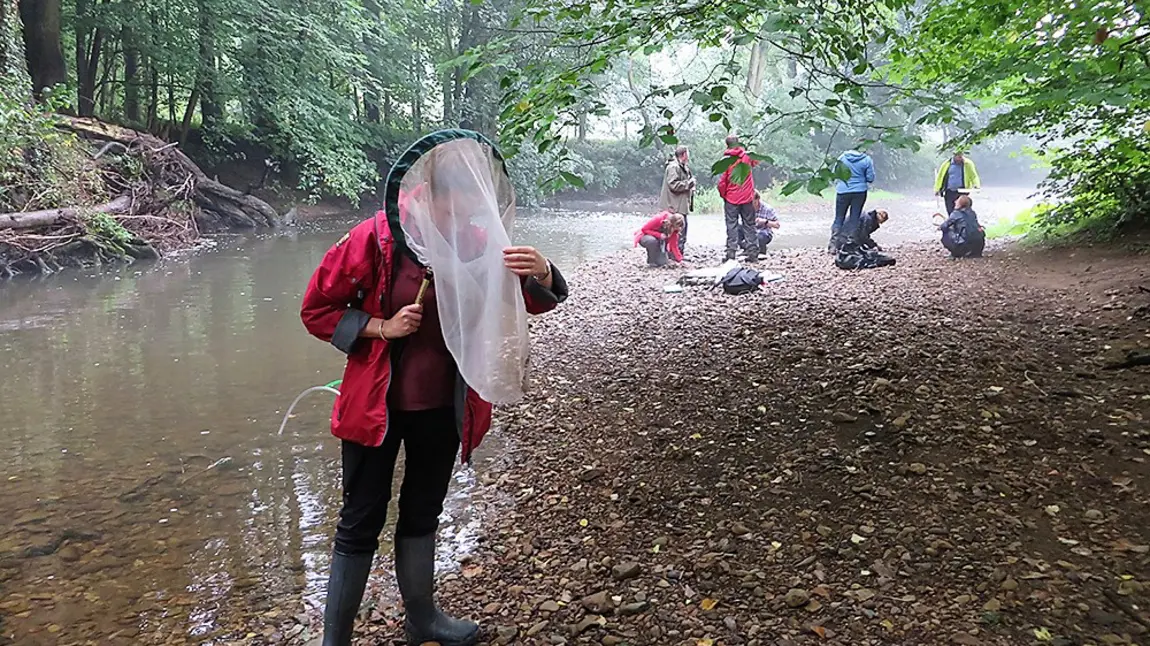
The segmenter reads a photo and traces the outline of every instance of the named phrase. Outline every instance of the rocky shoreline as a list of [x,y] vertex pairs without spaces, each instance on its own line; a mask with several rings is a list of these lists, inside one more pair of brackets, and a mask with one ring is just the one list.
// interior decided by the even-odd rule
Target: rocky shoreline
[[890,271],[840,272],[814,251],[772,257],[763,264],[788,278],[759,295],[739,299],[703,290],[663,294],[676,272],[645,272],[634,253],[602,259],[575,272],[572,298],[560,311],[536,322],[534,398],[505,417],[506,432],[521,448],[499,472],[481,478],[513,499],[487,519],[487,540],[460,573],[447,576],[443,597],[455,610],[482,617],[497,644],[910,644],[1141,643],[1145,638],[1150,566],[1146,460],[1150,458],[1150,383],[1145,372],[1103,369],[1122,343],[1145,342],[1146,314],[1126,320],[1138,303],[1137,274],[1123,288],[1042,288],[1023,278],[1061,269],[1068,278],[1077,262],[1007,251],[981,262],[951,263],[931,245],[897,248],[900,265]]

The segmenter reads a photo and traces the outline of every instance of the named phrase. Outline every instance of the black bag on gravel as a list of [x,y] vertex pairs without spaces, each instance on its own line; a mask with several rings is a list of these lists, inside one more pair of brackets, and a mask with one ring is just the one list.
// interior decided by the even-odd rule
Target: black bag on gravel
[[880,252],[875,248],[864,247],[856,243],[849,242],[840,248],[835,258],[835,264],[838,268],[846,270],[866,269],[896,265],[895,259]]
[[724,277],[720,279],[716,285],[721,287],[726,294],[737,295],[749,293],[757,290],[763,281],[761,273],[753,269],[742,267],[738,267],[729,271]]

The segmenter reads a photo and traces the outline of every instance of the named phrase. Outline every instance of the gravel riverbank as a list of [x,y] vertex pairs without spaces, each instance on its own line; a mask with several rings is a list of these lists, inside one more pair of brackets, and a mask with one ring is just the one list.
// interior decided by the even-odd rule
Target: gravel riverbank
[[[443,585],[442,598],[454,610],[482,619],[496,644],[784,645],[789,644],[1145,644],[1150,602],[1150,509],[1147,505],[1150,397],[1146,368],[1106,369],[1129,348],[1148,345],[1145,260],[1094,253],[999,251],[980,261],[948,262],[934,244],[897,246],[898,267],[853,273],[836,270],[825,255],[809,251],[773,255],[760,264],[787,277],[758,294],[738,298],[696,287],[675,295],[661,292],[680,272],[644,269],[637,252],[610,256],[574,271],[571,299],[558,312],[535,321],[534,378],[530,400],[502,416],[508,452],[478,478],[505,500],[486,512],[480,547]],[[377,613],[364,630],[363,644],[391,643],[394,616]]]

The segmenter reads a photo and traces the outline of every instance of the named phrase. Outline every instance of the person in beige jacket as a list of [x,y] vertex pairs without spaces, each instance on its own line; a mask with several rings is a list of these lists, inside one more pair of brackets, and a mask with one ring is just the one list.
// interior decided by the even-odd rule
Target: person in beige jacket
[[679,235],[679,247],[680,253],[684,253],[686,243],[688,214],[693,210],[693,198],[696,186],[696,181],[689,166],[689,152],[687,147],[681,145],[676,148],[674,156],[667,163],[658,207],[662,210],[680,214],[684,216],[684,223]]

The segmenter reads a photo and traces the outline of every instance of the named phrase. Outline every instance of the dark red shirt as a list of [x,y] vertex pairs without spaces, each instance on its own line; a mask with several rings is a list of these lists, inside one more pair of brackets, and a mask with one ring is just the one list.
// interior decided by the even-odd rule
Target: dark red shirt
[[[438,314],[433,280],[423,297],[423,318],[416,332],[393,344],[392,353],[393,373],[388,392],[388,403],[390,408],[401,411],[413,411],[428,410],[453,406],[457,372],[455,362],[445,343]],[[425,275],[425,270],[404,253],[397,253],[395,274],[386,309],[386,316],[390,318],[403,307],[414,303]]]

